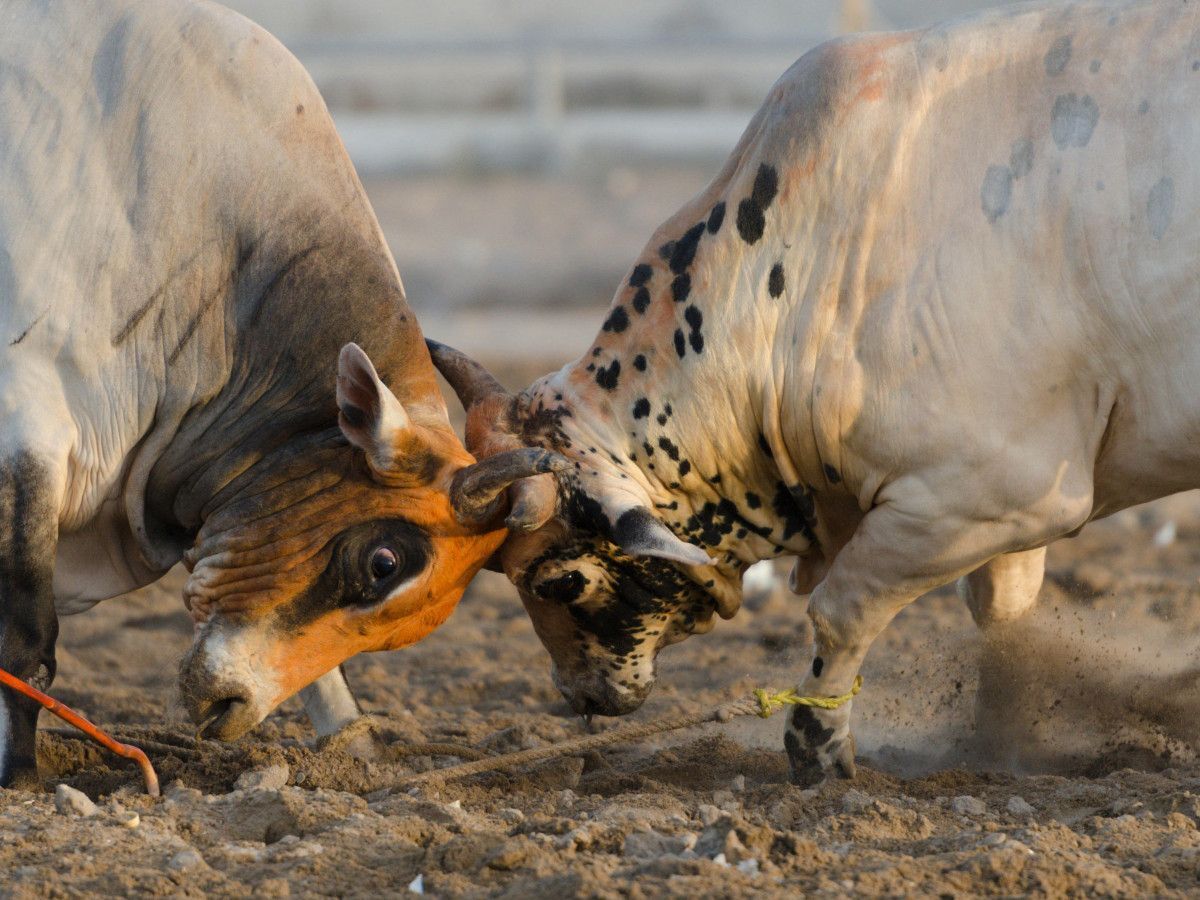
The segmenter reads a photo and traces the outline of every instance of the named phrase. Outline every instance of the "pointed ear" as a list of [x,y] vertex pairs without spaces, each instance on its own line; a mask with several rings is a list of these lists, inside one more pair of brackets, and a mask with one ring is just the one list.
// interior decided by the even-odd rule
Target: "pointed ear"
[[613,540],[627,553],[634,556],[651,556],[693,566],[711,565],[713,561],[703,549],[680,539],[645,506],[636,506],[626,510],[617,517],[613,529]]
[[356,343],[347,343],[339,353],[336,394],[339,411],[339,425],[343,433],[352,444],[365,452],[373,468],[379,471],[387,471],[393,464],[404,433],[412,427],[408,416],[399,400],[381,380],[367,354]]

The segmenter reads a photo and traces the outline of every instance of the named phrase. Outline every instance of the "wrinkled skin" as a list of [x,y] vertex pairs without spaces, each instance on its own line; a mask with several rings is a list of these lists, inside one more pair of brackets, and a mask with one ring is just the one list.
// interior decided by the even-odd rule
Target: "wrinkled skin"
[[[546,469],[522,468],[520,456],[477,465],[450,427],[427,350],[381,230],[319,94],[297,60],[261,28],[214,3],[177,0],[11,1],[0,30],[0,131],[15,138],[0,145],[0,667],[46,691],[53,686],[58,619],[152,582],[182,560],[193,570],[184,595],[198,628],[181,676],[184,704],[209,734],[232,740],[293,693],[361,651],[397,647],[419,639],[449,615],[469,579],[504,538],[500,523],[460,523],[447,495],[460,476],[494,494],[508,480]],[[0,687],[0,787],[36,779],[37,704]],[[306,708],[325,733],[358,714],[342,681],[314,693]]]
[[195,641],[181,669],[181,693],[191,714],[214,737],[230,741],[250,729],[281,701],[359,652],[397,649],[420,640],[450,615],[470,579],[499,545],[503,531],[484,532],[458,524],[449,506],[448,493],[452,477],[475,462],[445,430],[414,426],[360,351],[352,346],[343,353],[339,392],[342,429],[324,432],[289,450],[287,457],[233,488],[239,498],[207,519],[185,561],[192,570],[183,595],[197,625]]
[[[654,655],[667,643],[737,609],[743,569],[758,559],[794,556],[793,588],[809,596],[814,655],[796,690],[820,698],[849,695],[873,640],[906,604],[956,578],[980,627],[1013,621],[1032,606],[1041,582],[1045,545],[1115,510],[1199,485],[1200,306],[1195,303],[1200,187],[1194,164],[1200,84],[1192,61],[1200,14],[1195,5],[1131,1],[1019,5],[923,31],[845,38],[812,50],[780,78],[715,181],[657,231],[633,265],[591,347],[577,360],[512,398],[488,389],[468,360],[434,346],[434,359],[468,407],[467,447],[482,458],[514,444],[558,452],[568,464],[553,482],[546,476],[512,487],[511,537],[499,554],[555,664],[557,683],[576,710],[619,714],[637,707],[652,680]],[[850,701],[829,710],[797,706],[788,716],[783,742],[798,783],[855,771]]]

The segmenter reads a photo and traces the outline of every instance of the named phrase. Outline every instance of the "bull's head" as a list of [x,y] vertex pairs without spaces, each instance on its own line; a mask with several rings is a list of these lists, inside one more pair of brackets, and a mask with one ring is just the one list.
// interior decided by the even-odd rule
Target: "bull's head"
[[357,345],[349,344],[340,353],[337,375],[338,426],[296,441],[251,467],[215,497],[195,544],[184,559],[191,571],[184,597],[196,623],[195,643],[183,665],[180,690],[192,716],[211,736],[230,741],[253,727],[279,703],[358,652],[399,648],[422,639],[449,616],[471,578],[504,540],[503,526],[478,519],[458,520],[448,500],[452,485],[470,482],[473,497],[502,494],[512,481],[549,471],[556,461],[541,451],[529,450],[497,455],[477,465],[451,430],[439,398],[406,408],[380,378],[368,357]]
[[[511,533],[499,555],[504,571],[517,587],[536,631],[552,658],[554,681],[571,706],[581,714],[621,715],[639,707],[654,684],[656,655],[661,648],[712,627],[714,611],[728,617],[736,610],[741,566],[717,563],[701,548],[682,540],[628,488],[628,483],[575,463],[552,474],[537,474],[514,483],[509,491],[511,510],[505,522]],[[467,445],[480,459],[489,460],[535,445],[550,452],[566,442],[554,438],[556,410],[530,402],[529,395],[510,396],[481,366],[452,349],[429,341],[434,363],[454,388],[467,411]],[[488,522],[505,499],[494,492],[478,495],[467,478],[461,478],[451,494],[455,510],[463,522]]]

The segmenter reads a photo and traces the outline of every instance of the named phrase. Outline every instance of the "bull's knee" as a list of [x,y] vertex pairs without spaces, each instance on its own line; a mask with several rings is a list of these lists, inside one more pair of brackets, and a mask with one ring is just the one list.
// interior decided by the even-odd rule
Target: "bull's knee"
[[959,579],[957,586],[959,594],[968,606],[977,625],[981,628],[1012,622],[1020,618],[1034,605],[1044,577],[1046,547],[998,556],[971,573]]

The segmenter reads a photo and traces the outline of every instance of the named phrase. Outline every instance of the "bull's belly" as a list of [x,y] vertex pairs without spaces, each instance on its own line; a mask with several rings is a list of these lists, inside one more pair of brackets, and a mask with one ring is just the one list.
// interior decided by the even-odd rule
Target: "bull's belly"
[[1200,405],[1195,398],[1175,397],[1171,402],[1155,403],[1153,411],[1144,406],[1120,417],[1095,464],[1093,518],[1100,518],[1132,506],[1200,487]]

